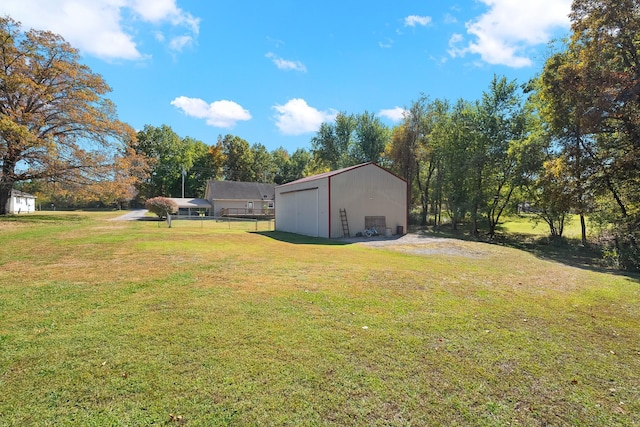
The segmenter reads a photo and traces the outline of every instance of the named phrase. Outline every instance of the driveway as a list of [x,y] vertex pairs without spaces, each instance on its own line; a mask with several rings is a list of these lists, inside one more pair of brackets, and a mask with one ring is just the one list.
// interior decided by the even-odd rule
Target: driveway
[[122,215],[112,219],[113,220],[117,220],[130,221],[139,220],[143,219],[148,211],[147,209],[133,209],[135,210],[131,210],[126,213]]

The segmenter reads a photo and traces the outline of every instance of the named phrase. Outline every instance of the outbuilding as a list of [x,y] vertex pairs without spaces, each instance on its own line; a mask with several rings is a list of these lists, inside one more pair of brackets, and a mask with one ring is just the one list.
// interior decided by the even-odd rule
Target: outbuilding
[[408,218],[406,181],[374,163],[366,163],[309,177],[275,187],[276,222],[275,230],[317,237],[332,238],[350,237],[374,226],[380,234],[403,234],[407,229]]
[[18,190],[12,189],[11,192],[11,196],[8,202],[8,213],[13,214],[31,213],[35,211],[35,207],[36,197],[32,195]]

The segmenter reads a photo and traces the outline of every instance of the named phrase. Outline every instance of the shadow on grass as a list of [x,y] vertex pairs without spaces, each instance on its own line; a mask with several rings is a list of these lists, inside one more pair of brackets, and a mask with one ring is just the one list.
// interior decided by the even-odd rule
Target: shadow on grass
[[3,222],[32,223],[45,223],[68,222],[77,222],[86,221],[88,217],[77,214],[58,214],[49,213],[45,214],[32,214],[12,215],[0,216],[0,221]]
[[350,242],[332,239],[320,238],[278,231],[252,231],[251,234],[261,235],[278,241],[294,244],[309,245],[341,246],[351,244]]
[[574,267],[592,271],[617,275],[626,277],[640,283],[640,273],[637,273],[616,269],[607,264],[600,251],[594,248],[584,247],[578,239],[565,239],[554,242],[545,237],[521,233],[515,233],[499,232],[492,240],[485,233],[475,237],[467,228],[453,230],[449,227],[441,227],[437,229],[423,229],[424,236],[455,239],[504,246],[528,252],[541,259],[550,260]]

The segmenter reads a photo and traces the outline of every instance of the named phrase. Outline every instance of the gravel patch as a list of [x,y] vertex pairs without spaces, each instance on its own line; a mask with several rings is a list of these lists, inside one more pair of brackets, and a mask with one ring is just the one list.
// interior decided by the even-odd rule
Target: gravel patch
[[342,239],[343,241],[355,244],[369,247],[390,249],[401,252],[427,256],[430,255],[441,255],[458,256],[470,258],[482,258],[488,256],[488,252],[482,249],[483,244],[476,242],[470,242],[447,238],[435,237],[427,235],[415,233],[410,233],[403,236],[394,236],[390,237],[378,236],[367,238],[363,237]]

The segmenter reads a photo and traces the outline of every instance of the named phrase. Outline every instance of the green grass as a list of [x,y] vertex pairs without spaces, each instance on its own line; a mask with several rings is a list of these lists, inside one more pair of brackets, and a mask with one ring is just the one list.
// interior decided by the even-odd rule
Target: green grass
[[[549,227],[546,223],[532,214],[526,214],[524,215],[507,217],[500,227],[501,231],[508,233],[512,233],[542,237],[543,236],[548,236],[550,232]],[[568,239],[581,239],[581,233],[580,220],[578,215],[569,215],[566,219],[563,232],[563,236]],[[587,220],[587,232],[591,232],[591,226]]]
[[436,254],[427,255],[341,243],[207,221],[174,221],[171,229],[158,222],[107,222],[109,215],[73,213],[0,219],[0,425],[44,425],[293,425],[297,426],[550,425],[636,425],[640,423],[640,286],[638,278],[576,268],[506,246],[461,241],[475,256]]

